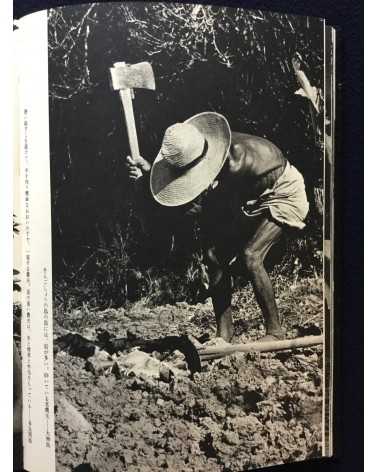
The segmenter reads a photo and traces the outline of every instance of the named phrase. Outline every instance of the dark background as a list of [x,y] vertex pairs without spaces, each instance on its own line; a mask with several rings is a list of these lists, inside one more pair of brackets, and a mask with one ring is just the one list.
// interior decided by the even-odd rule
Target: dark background
[[[219,112],[226,116],[232,130],[264,137],[276,144],[304,176],[310,210],[305,230],[289,235],[276,255],[270,254],[271,263],[276,262],[280,273],[292,274],[297,267],[300,276],[321,273],[323,171],[322,112],[312,121],[308,100],[294,93],[299,87],[291,63],[293,57],[300,53],[302,69],[316,89],[323,90],[323,24],[318,18],[238,9],[194,10],[191,5],[145,4],[138,2],[127,6],[123,3],[78,6],[51,11],[49,17],[50,135],[51,169],[53,268],[56,299],[80,306],[84,302],[97,306],[121,306],[144,295],[158,304],[182,301],[196,302],[204,296],[205,279],[200,244],[201,230],[195,231],[198,218],[186,216],[183,208],[168,209],[155,205],[148,216],[150,231],[141,231],[139,219],[152,199],[135,198],[136,189],[127,178],[125,156],[130,152],[119,97],[111,88],[109,82],[109,66],[121,59],[132,64],[146,59],[151,62],[157,84],[156,91],[135,90],[134,109],[141,153],[151,163],[158,153],[165,128],[204,110]],[[166,276],[170,290],[151,290],[150,271],[159,286]],[[183,289],[178,291],[175,281],[181,278]],[[280,264],[280,251],[287,255]],[[134,213],[134,205],[144,208]]]
[[[336,274],[335,283],[336,287],[337,365],[336,408],[337,418],[336,429],[337,445],[336,457],[332,459],[278,467],[274,470],[305,471],[355,471],[362,470],[363,431],[362,427],[363,397],[362,381],[363,377],[362,355],[363,339],[363,300],[362,295],[363,281],[362,268],[363,208],[363,143],[362,139],[363,119],[363,2],[343,0],[332,2],[321,0],[316,2],[273,0],[266,0],[243,2],[211,2],[229,6],[239,6],[327,18],[327,23],[336,27],[338,34],[337,67],[337,134],[336,175],[336,252],[335,256]],[[76,3],[71,1],[60,2],[54,1],[14,1],[14,14],[16,18],[40,9]]]

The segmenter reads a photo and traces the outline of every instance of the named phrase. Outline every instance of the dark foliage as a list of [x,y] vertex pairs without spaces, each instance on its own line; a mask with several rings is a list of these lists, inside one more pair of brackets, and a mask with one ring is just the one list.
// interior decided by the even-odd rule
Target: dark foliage
[[[164,262],[170,271],[164,274],[158,267],[147,269],[146,259],[157,266],[146,254],[147,247],[132,208],[133,189],[126,177],[125,158],[129,150],[119,98],[109,86],[109,68],[118,60],[134,63],[146,60],[151,62],[156,76],[157,92],[137,91],[134,104],[141,154],[152,162],[158,151],[165,128],[174,122],[184,120],[193,114],[207,110],[218,111],[227,117],[233,130],[251,133],[271,139],[304,174],[312,207],[306,232],[292,239],[290,260],[291,270],[295,260],[306,273],[322,266],[315,256],[321,245],[321,215],[316,207],[321,197],[314,189],[322,186],[322,143],[311,120],[307,100],[295,94],[298,86],[290,63],[294,55],[299,52],[305,70],[312,83],[321,90],[323,81],[323,29],[320,20],[259,11],[190,5],[140,2],[84,5],[51,10],[49,17],[51,160],[54,273],[59,293],[75,293],[81,301],[93,300],[97,303],[118,305],[147,294],[152,303],[201,298],[206,279],[199,249],[198,231],[188,231],[186,237],[177,237],[173,255],[171,237],[163,244],[157,227],[150,246],[167,257]],[[189,256],[197,249],[194,259]]]

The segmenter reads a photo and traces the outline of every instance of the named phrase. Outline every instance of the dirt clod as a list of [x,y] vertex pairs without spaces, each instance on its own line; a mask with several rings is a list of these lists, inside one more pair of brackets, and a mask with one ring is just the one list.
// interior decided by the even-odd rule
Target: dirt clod
[[[201,472],[205,470],[234,472],[321,456],[322,366],[322,348],[320,346],[286,353],[240,354],[204,363],[202,370],[190,377],[184,355],[177,351],[163,353],[135,351],[114,354],[101,360],[110,361],[113,367],[101,369],[97,363],[98,359],[88,359],[93,368],[85,370],[86,360],[67,352],[58,352],[55,359],[55,391],[58,399],[56,421],[56,441],[57,471],[107,472],[127,470],[133,472],[153,472],[169,470]],[[126,310],[112,310],[104,316],[95,312],[91,318],[97,327],[85,326],[87,336],[91,329],[94,337],[99,329],[122,336],[131,331],[146,339],[155,339],[167,335],[167,327],[159,325],[159,306],[155,311],[139,303]],[[168,309],[174,313],[174,320],[169,327],[169,335],[181,335],[184,330],[197,341],[203,334],[203,326],[213,326],[214,321],[210,307],[206,304],[195,307],[185,304]],[[254,341],[259,332],[255,318],[242,311],[235,313],[236,325],[245,329],[236,337],[235,342]],[[287,296],[299,299],[293,290],[281,294],[281,305]],[[286,328],[287,332],[299,321],[288,319]],[[70,329],[70,320],[62,328]],[[114,364],[118,365],[118,374],[114,371]],[[311,319],[318,314],[309,312]],[[322,319],[319,311],[318,325]]]

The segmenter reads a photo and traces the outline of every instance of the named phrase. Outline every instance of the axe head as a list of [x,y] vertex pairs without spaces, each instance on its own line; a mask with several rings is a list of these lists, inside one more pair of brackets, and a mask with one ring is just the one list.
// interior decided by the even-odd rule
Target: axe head
[[124,62],[116,62],[112,68],[110,68],[111,80],[111,85],[114,90],[118,90],[140,88],[155,90],[155,80],[153,70],[151,64],[147,62],[143,62],[135,64],[127,64]]

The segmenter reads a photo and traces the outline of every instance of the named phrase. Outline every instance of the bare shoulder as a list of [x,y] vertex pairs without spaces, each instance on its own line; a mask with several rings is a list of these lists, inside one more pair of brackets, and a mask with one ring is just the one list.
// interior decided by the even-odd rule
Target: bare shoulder
[[283,155],[280,149],[272,142],[265,138],[244,133],[232,132],[231,150],[231,154],[237,157],[238,155],[243,156],[244,166],[244,171],[251,175],[258,176],[281,165],[283,161]]
[[271,141],[265,138],[258,136],[250,134],[237,132],[232,132],[232,138],[231,142],[232,146],[236,146],[240,145],[250,150],[258,153],[267,154],[282,154],[281,150]]

